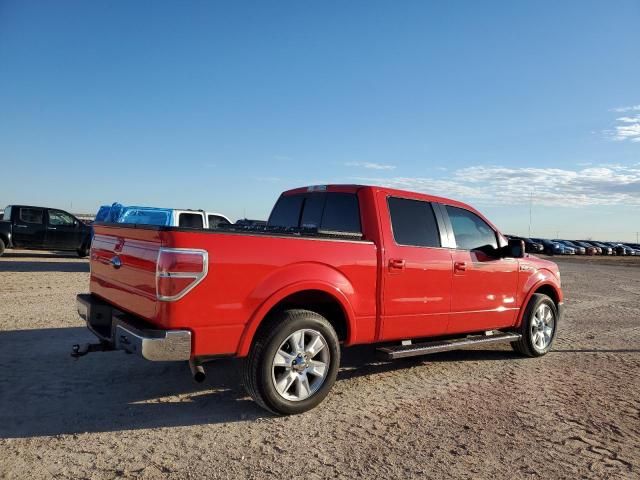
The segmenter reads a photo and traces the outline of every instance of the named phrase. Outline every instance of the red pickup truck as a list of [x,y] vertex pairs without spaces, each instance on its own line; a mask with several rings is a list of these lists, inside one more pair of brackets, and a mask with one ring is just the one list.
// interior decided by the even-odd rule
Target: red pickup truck
[[77,295],[78,312],[100,342],[74,347],[76,357],[95,350],[124,350],[154,361],[189,361],[195,380],[204,380],[203,362],[225,356],[244,357],[244,385],[261,406],[280,414],[300,413],[320,404],[335,382],[340,360],[340,345],[377,344],[379,355],[388,360],[484,343],[509,342],[518,353],[533,357],[544,355],[551,347],[564,306],[558,267],[554,263],[525,254],[522,240],[509,241],[475,209],[461,202],[423,194],[371,186],[333,185],[298,188],[281,194],[265,226],[222,226],[214,230],[97,223],[91,250],[90,294]]

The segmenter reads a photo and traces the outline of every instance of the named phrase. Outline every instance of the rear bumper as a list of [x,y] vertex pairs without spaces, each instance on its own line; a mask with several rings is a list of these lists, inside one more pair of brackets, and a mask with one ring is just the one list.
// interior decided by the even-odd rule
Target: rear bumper
[[150,361],[173,361],[190,360],[192,347],[192,333],[188,330],[163,330],[152,328],[140,320],[113,307],[109,304],[90,294],[79,294],[77,298],[77,308],[79,316],[85,320],[90,331],[96,335],[102,343],[106,343],[114,349],[136,354]]

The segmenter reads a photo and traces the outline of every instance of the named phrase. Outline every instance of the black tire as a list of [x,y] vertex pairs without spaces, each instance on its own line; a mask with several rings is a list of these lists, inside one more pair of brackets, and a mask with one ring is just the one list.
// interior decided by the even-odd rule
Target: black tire
[[88,247],[84,246],[76,250],[78,256],[81,258],[87,257],[89,254],[90,250]]
[[[519,330],[516,332],[522,335],[520,340],[511,343],[513,349],[520,354],[530,357],[539,357],[545,355],[551,348],[557,332],[558,314],[556,306],[552,299],[546,295],[537,293],[533,294],[525,310]],[[545,316],[542,312],[548,312],[552,315],[553,323],[547,344],[546,341],[537,342],[538,337],[535,334],[546,336],[543,329],[550,326],[543,321]],[[541,316],[544,324],[540,327],[537,325]]]
[[[324,400],[335,382],[340,362],[340,352],[339,341],[332,325],[323,317],[315,312],[299,309],[278,312],[267,320],[265,324],[261,326],[256,335],[248,357],[244,361],[243,372],[244,386],[251,397],[262,407],[274,413],[283,415],[298,414],[309,410],[315,407]],[[315,391],[306,398],[294,401],[284,398],[275,387],[276,369],[273,365],[273,360],[283,345],[290,345],[286,342],[296,331],[307,330],[321,335],[326,343],[326,352],[322,355],[328,355],[328,365],[324,378]],[[286,370],[295,376],[291,367]]]
[[6,246],[4,241],[1,237],[0,240],[0,256],[2,256],[5,250]]

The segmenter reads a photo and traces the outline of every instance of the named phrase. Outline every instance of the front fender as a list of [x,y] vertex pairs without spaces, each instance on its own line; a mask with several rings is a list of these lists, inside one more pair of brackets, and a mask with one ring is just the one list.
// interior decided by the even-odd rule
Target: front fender
[[563,294],[559,279],[550,271],[546,269],[539,269],[532,275],[526,281],[521,289],[522,301],[520,305],[520,309],[515,327],[519,327],[521,324],[525,309],[533,294],[542,288],[549,288],[553,289],[559,303],[563,302]]
[[356,295],[353,285],[346,276],[334,268],[324,264],[306,262],[288,266],[275,272],[264,279],[256,288],[251,296],[255,298],[266,298],[252,315],[245,328],[239,344],[237,355],[242,357],[247,355],[258,327],[271,309],[288,296],[302,291],[315,290],[324,292],[332,296],[340,305],[346,317],[348,335],[346,344],[351,343],[356,336],[356,326],[354,309],[352,303]]

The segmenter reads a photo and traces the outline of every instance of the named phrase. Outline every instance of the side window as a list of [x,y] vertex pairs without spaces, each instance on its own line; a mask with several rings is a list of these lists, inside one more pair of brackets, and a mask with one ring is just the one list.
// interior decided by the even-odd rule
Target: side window
[[75,223],[73,217],[65,212],[53,210],[49,210],[49,224],[52,225],[67,226],[71,226]]
[[268,220],[268,226],[284,227],[291,228],[297,228],[299,224],[302,204],[304,199],[304,195],[286,195],[279,198]]
[[344,193],[328,193],[321,222],[321,229],[329,231],[361,233],[360,213],[358,200],[356,194]]
[[489,245],[498,249],[496,235],[493,229],[483,220],[475,214],[467,210],[458,207],[446,206],[447,213],[451,222],[456,242],[458,248],[470,250],[477,249]]
[[221,216],[215,215],[208,215],[208,219],[209,227],[210,229],[215,228],[219,225],[223,225],[230,224],[230,222],[225,218]]
[[194,213],[179,213],[179,227],[187,228],[202,229],[203,227],[203,215]]
[[43,209],[33,208],[20,208],[19,218],[21,221],[26,223],[41,224],[43,223],[43,213],[44,213]]
[[394,238],[397,244],[407,246],[434,247],[440,247],[440,237],[434,212],[432,207],[429,202],[393,197],[388,197],[388,204],[391,220]]

